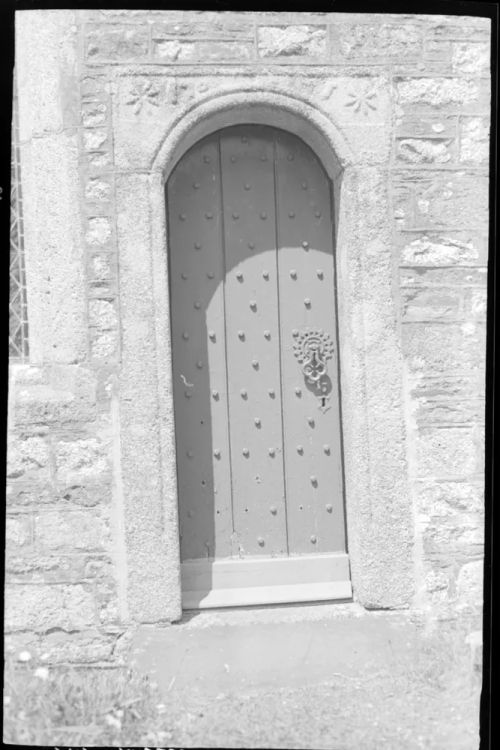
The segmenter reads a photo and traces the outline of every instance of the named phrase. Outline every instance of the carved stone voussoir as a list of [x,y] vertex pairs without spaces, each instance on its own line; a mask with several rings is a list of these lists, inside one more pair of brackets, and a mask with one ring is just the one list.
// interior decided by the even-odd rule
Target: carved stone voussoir
[[118,75],[114,83],[116,164],[121,168],[147,168],[158,149],[169,127],[199,103],[220,97],[248,91],[249,102],[254,92],[268,92],[292,97],[326,114],[345,135],[355,150],[374,164],[386,159],[390,145],[390,129],[389,82],[385,77],[327,77],[319,72],[301,76],[293,71],[286,73],[262,73],[257,78],[238,73],[203,75],[197,72],[181,75],[170,71],[149,73],[142,67],[136,74]]

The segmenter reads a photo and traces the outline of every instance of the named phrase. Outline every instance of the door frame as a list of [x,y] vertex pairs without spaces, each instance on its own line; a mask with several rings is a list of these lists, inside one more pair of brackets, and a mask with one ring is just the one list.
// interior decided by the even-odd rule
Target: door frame
[[[332,182],[334,191],[337,296],[346,522],[354,600],[367,607],[408,607],[413,593],[413,519],[407,472],[403,393],[403,367],[397,300],[393,292],[397,269],[391,231],[391,207],[387,177],[387,156],[381,152],[379,161],[366,163],[350,142],[353,122],[343,123],[314,104],[287,92],[239,90],[203,97],[187,106],[168,127],[143,169],[124,170],[115,176],[122,326],[122,362],[116,424],[120,437],[120,481],[122,486],[123,522],[127,567],[127,602],[130,615],[141,622],[178,619],[182,615],[169,310],[165,183],[176,162],[198,139],[225,127],[242,123],[264,124],[287,130],[302,139],[317,154]],[[385,127],[392,128],[389,111]]]
[[[224,555],[211,557],[181,554],[182,601],[184,609],[197,609],[269,604],[341,600],[351,600],[352,594],[346,536],[343,467],[343,461],[341,449],[341,434],[338,437],[340,452],[338,457],[339,487],[328,486],[326,490],[328,496],[333,493],[328,502],[336,503],[337,528],[342,540],[341,544],[328,551],[311,548],[306,552],[277,556],[270,552],[266,554],[261,550],[247,551],[241,560],[237,555],[231,558]],[[335,257],[334,248],[333,201],[331,180],[326,176],[321,165],[317,161],[308,176],[309,185],[322,194],[317,198],[331,218],[324,240],[330,247],[331,263]],[[267,126],[243,125],[244,131],[252,139],[252,126],[257,128],[256,138],[271,144],[278,143],[283,135],[286,151],[295,143],[299,153],[304,149],[309,149],[302,139],[285,131]],[[337,312],[335,273],[332,282],[324,281],[321,289],[328,297],[328,305],[333,304],[333,329],[323,320],[334,339],[335,349],[338,349]],[[177,227],[175,219],[181,207],[178,203],[178,183],[170,184],[171,174],[165,192],[167,223],[172,220]],[[174,229],[169,235],[169,241],[172,245],[171,252],[178,254],[170,259],[169,272],[178,278],[183,250],[178,231]],[[226,137],[231,138],[235,130],[231,127],[226,127],[197,143],[193,148],[199,149],[201,143],[209,149],[222,149]],[[171,314],[177,321],[177,326],[190,325],[175,307],[178,303],[182,305],[185,291],[184,286],[176,288],[177,282],[172,278],[173,289],[169,290],[173,307]],[[183,398],[185,389],[179,380],[176,384],[177,399],[174,411],[174,423],[181,426],[182,416],[187,405]],[[184,368],[189,366],[176,361],[176,356],[182,356],[181,351],[174,345],[173,360],[173,374],[178,380],[180,371],[192,379]],[[332,366],[335,371],[333,398],[337,404],[329,417],[340,407],[338,388],[338,358],[336,355]],[[185,175],[187,167],[183,160],[193,158],[191,149],[181,157],[174,170],[181,168],[181,173]],[[329,418],[330,428],[323,438],[329,442],[336,443],[333,422]],[[193,467],[183,463],[182,457],[177,469],[184,483],[182,471],[193,472]],[[190,507],[190,497],[179,495],[179,512],[182,517],[183,503]],[[228,438],[231,448],[228,456],[235,455],[231,434],[233,429],[239,429],[236,423],[236,427],[229,425]],[[235,465],[230,468],[232,491],[235,492]],[[285,512],[284,519],[286,534],[290,531],[286,518],[290,519],[290,512]],[[267,166],[268,174],[273,175],[278,168],[274,162],[271,167]],[[274,200],[278,201],[278,183],[273,183]],[[226,274],[230,272],[231,264],[227,267],[227,257],[222,262]],[[285,479],[285,464],[283,464],[283,492],[288,483]],[[231,369],[230,353],[228,349],[226,367]],[[231,398],[228,391],[227,397],[229,401],[227,407],[232,415]],[[231,511],[238,501],[236,493],[231,502]],[[280,330],[275,342],[281,342],[284,331]],[[282,352],[277,348],[276,353],[281,362]],[[228,301],[225,293],[223,309],[227,307]],[[227,191],[221,188],[220,201]],[[213,209],[225,212],[224,205]],[[280,395],[283,384],[281,376],[279,381]],[[210,263],[217,267],[219,262],[214,259]],[[317,263],[306,254],[305,261],[309,257],[309,262]],[[223,180],[223,164],[219,180]],[[285,503],[291,503],[287,493]],[[304,196],[299,189],[298,199]],[[257,160],[256,167],[260,168],[261,162]],[[286,398],[284,392],[278,401]],[[277,218],[278,212],[277,205],[274,210]],[[185,222],[180,228],[181,234],[184,228]],[[218,250],[223,253],[223,244]],[[278,292],[277,305],[281,296]],[[340,419],[337,427],[340,433]],[[171,337],[176,335],[171,329]],[[226,242],[228,236],[226,223]],[[243,545],[247,547],[248,538]],[[225,337],[231,335],[226,331]],[[275,152],[273,159],[278,157]],[[176,438],[177,451],[179,446]],[[202,359],[209,355],[205,353]],[[327,497],[322,501],[327,503]],[[181,553],[183,548],[181,538]],[[171,201],[176,207],[172,208]]]

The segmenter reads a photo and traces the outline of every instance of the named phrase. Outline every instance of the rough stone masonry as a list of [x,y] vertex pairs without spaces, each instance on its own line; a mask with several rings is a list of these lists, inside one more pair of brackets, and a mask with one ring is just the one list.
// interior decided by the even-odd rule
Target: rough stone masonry
[[165,209],[151,191],[164,167],[157,162],[165,139],[177,131],[201,128],[198,112],[225,96],[220,122],[241,104],[273,112],[293,99],[298,118],[336,133],[342,196],[339,229],[340,296],[346,343],[342,350],[348,412],[345,408],[348,537],[352,555],[354,599],[364,606],[410,609],[426,621],[457,620],[476,649],[482,624],[484,384],[490,84],[490,31],[488,19],[454,16],[83,10],[17,12],[16,70],[18,83],[30,353],[29,363],[10,362],[6,577],[7,650],[24,648],[54,664],[120,665],[136,624],[173,622],[180,616],[172,418],[168,382],[168,313],[158,269],[165,251],[158,218]]

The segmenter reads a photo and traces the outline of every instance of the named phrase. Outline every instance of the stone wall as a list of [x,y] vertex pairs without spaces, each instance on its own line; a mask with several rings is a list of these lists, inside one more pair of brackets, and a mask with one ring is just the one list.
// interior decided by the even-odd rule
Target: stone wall
[[[160,148],[161,119],[189,109],[194,90],[202,96],[209,78],[223,71],[254,86],[286,74],[292,86],[357,118],[356,158],[369,168],[375,150],[388,186],[393,222],[391,284],[404,363],[403,396],[407,432],[406,455],[413,506],[413,608],[432,617],[467,619],[469,631],[481,629],[483,526],[483,433],[489,134],[489,21],[480,18],[392,15],[176,12],[96,11],[22,11],[17,17],[17,67],[26,218],[26,251],[30,337],[30,365],[10,364],[6,596],[7,645],[28,647],[55,662],[114,662],[136,617],[127,605],[130,586],[145,586],[149,600],[156,591],[127,568],[127,539],[134,539],[134,520],[125,525],[123,501],[123,462],[136,443],[123,447],[120,419],[129,418],[139,444],[147,438],[133,407],[134,395],[120,387],[124,314],[135,317],[138,311],[120,311],[118,236],[123,216],[116,216],[115,203],[124,171],[141,162],[145,139]],[[371,114],[387,106],[389,129],[370,122]],[[45,185],[34,182],[34,163],[44,165]],[[154,454],[156,421],[153,417],[149,438]],[[159,562],[151,577],[167,575]],[[157,514],[150,523],[161,529],[164,522]],[[169,73],[167,81],[153,77],[160,71]],[[36,47],[50,50],[42,58]]]

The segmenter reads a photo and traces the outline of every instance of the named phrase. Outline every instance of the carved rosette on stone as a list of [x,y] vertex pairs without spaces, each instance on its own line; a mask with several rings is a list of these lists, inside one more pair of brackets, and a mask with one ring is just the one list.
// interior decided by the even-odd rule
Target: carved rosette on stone
[[142,79],[134,83],[129,92],[128,98],[125,99],[125,104],[131,106],[135,114],[139,114],[145,105],[149,106],[158,107],[159,105],[160,88],[153,82],[146,79]]

